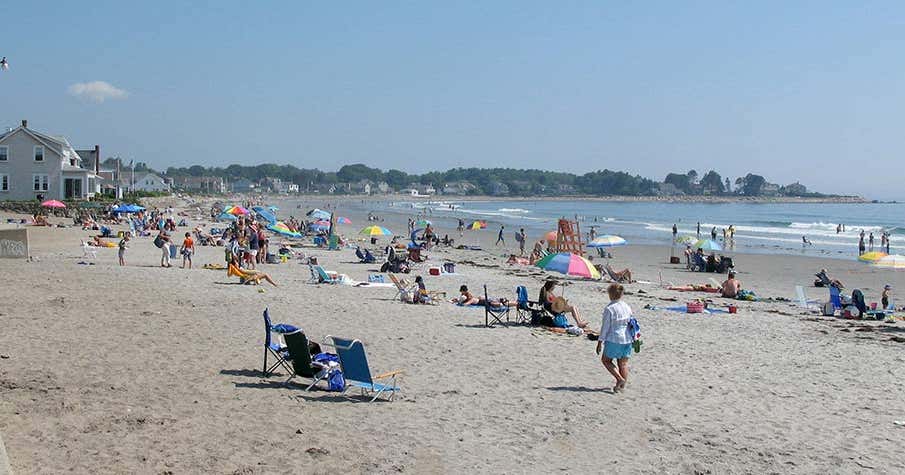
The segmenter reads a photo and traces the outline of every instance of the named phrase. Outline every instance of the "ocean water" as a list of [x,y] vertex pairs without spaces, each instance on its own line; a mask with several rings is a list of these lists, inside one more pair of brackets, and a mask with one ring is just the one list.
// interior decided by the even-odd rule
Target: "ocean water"
[[[722,242],[722,229],[733,224],[736,231],[733,250],[742,252],[792,254],[845,258],[857,256],[859,232],[863,229],[867,235],[874,233],[875,248],[879,251],[881,231],[891,232],[891,252],[905,253],[905,204],[845,203],[696,203],[569,201],[429,201],[399,200],[386,202],[366,202],[362,205],[369,211],[427,217],[436,221],[442,234],[454,228],[459,217],[465,221],[488,220],[488,228],[479,232],[496,233],[501,223],[507,226],[506,238],[510,239],[518,227],[524,227],[530,239],[536,239],[542,234],[555,229],[557,218],[578,218],[584,234],[592,226],[596,226],[597,234],[615,234],[627,239],[629,243],[666,245],[672,242],[671,228],[674,223],[679,227],[679,235],[696,236],[697,223],[701,222],[701,237],[709,238],[712,227],[717,227],[718,241]],[[845,224],[845,232],[836,233],[837,224]],[[813,246],[804,246],[802,236],[806,236]]]

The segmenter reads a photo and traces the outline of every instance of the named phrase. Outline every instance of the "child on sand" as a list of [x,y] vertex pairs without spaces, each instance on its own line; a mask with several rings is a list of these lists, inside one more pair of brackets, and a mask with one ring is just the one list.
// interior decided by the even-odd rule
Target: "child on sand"
[[126,246],[130,239],[130,233],[126,232],[128,233],[124,233],[123,238],[119,241],[118,246],[118,251],[119,265],[124,266],[125,264],[124,259],[125,251],[128,247]]
[[881,295],[881,303],[884,310],[889,308],[889,302],[890,296],[892,289],[891,285],[888,284],[884,286],[884,289]]
[[601,356],[601,361],[610,374],[615,378],[616,384],[613,388],[613,392],[621,392],[625,388],[628,375],[628,360],[632,351],[633,336],[629,327],[629,322],[632,317],[632,311],[628,304],[620,300],[625,290],[621,284],[611,284],[607,289],[608,294],[611,301],[604,310],[601,329],[596,348],[596,353]]
[[188,263],[188,268],[191,269],[192,267],[192,258],[194,251],[194,242],[189,232],[185,232],[185,238],[182,245],[181,252],[183,259],[182,264],[182,268],[186,268],[186,263]]

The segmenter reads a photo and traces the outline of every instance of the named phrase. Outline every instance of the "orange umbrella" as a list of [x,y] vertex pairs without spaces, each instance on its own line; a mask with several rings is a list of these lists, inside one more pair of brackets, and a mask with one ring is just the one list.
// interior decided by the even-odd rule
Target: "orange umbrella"
[[558,231],[550,231],[544,235],[544,240],[550,242],[555,242],[556,240],[558,235]]

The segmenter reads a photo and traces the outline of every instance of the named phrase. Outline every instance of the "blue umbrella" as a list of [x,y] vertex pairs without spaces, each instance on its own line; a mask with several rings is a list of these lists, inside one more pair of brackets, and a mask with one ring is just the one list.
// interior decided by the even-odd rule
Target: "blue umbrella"
[[705,251],[722,251],[723,249],[721,245],[715,241],[708,239],[702,239],[695,243],[692,247],[696,249],[701,249]]
[[232,221],[237,221],[237,217],[231,214],[227,213],[221,213],[218,217],[219,220]]
[[277,220],[275,215],[268,209],[261,206],[255,206],[251,209],[259,216],[268,222],[268,224],[274,224]]
[[309,224],[308,229],[311,231],[318,232],[323,231],[327,231],[330,229],[329,225],[315,224],[311,223],[313,224]]
[[421,232],[425,228],[420,228],[413,230],[410,234],[410,238],[413,243],[417,242],[416,241],[416,237],[417,233]]
[[324,210],[316,209],[311,209],[306,215],[313,218],[318,219],[322,219],[327,220],[331,219],[332,214]]
[[134,204],[122,204],[112,209],[116,213],[134,213],[146,210],[145,208]]

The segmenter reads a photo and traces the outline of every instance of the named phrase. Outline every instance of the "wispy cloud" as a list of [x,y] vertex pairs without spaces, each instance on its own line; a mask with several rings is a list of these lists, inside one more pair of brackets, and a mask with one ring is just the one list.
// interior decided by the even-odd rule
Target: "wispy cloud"
[[128,97],[128,92],[118,88],[107,82],[103,81],[90,81],[92,82],[77,83],[73,84],[68,87],[68,93],[73,96],[80,98],[87,99],[96,103],[102,103],[108,100],[116,100]]

